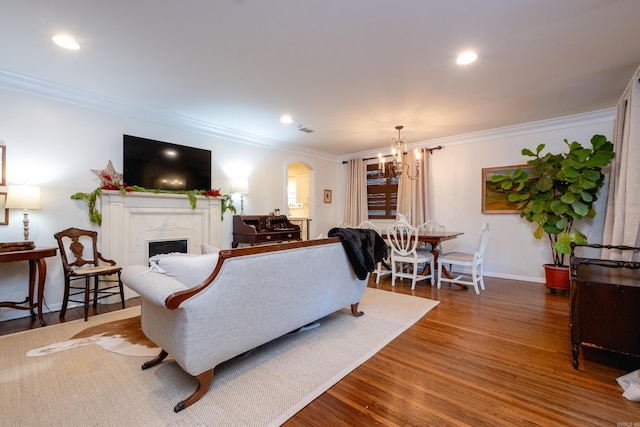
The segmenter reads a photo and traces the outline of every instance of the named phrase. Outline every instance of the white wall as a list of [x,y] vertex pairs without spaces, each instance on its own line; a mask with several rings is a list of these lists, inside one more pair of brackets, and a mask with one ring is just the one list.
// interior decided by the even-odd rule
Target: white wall
[[[110,159],[117,171],[122,171],[122,137],[123,133],[212,150],[212,185],[226,192],[231,175],[240,170],[246,170],[251,194],[245,196],[245,213],[250,214],[266,214],[276,208],[286,213],[287,164],[298,160],[311,166],[314,172],[315,214],[310,224],[312,236],[326,232],[341,221],[344,199],[335,196],[332,204],[322,204],[322,188],[337,189],[344,185],[346,170],[340,162],[230,141],[141,120],[8,90],[0,89],[0,143],[7,146],[7,183],[27,183],[41,186],[43,209],[30,212],[30,237],[39,247],[56,246],[53,233],[72,226],[99,231],[99,227],[89,222],[86,204],[82,201],[71,200],[70,196],[77,192],[90,192],[99,186],[99,179],[90,169],[104,169]],[[27,262],[0,264],[0,301],[23,301],[27,293]],[[45,287],[45,301],[50,311],[58,310],[62,299],[63,277],[60,259],[56,257],[47,259],[47,279]],[[23,241],[22,212],[10,210],[9,225],[0,226],[0,241]],[[231,247],[231,214],[227,213],[222,224],[223,247]],[[0,321],[28,315],[28,312],[2,308],[0,312]],[[239,212],[239,199],[235,204]]]
[[[521,148],[530,148],[534,153],[538,144],[546,143],[545,154],[549,149],[553,153],[567,150],[563,140],[576,141],[588,146],[593,134],[602,134],[611,139],[613,127],[614,111],[597,113],[499,130],[485,134],[480,142],[479,136],[460,137],[448,142],[444,149],[434,152],[430,165],[431,189],[431,214],[433,219],[446,225],[447,230],[464,231],[464,235],[454,240],[443,243],[444,252],[452,250],[470,251],[475,247],[483,224],[489,221],[491,230],[485,261],[485,271],[487,275],[529,281],[544,282],[543,264],[552,262],[549,240],[545,238],[538,240],[531,235],[536,227],[515,214],[481,214],[482,168],[525,164],[529,158],[521,155]],[[584,220],[576,224],[589,238],[590,243],[601,243],[607,187],[605,182],[596,205],[597,216],[592,220]]]

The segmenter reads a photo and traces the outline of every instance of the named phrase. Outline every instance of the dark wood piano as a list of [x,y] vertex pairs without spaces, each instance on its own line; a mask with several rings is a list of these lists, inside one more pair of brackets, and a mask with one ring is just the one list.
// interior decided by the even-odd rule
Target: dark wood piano
[[254,245],[301,240],[301,230],[299,225],[291,223],[285,215],[235,215],[233,218],[233,236],[232,247],[236,248],[240,243]]

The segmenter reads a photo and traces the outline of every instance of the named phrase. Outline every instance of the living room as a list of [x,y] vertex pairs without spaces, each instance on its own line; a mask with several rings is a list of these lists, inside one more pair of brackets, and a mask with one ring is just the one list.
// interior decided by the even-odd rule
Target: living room
[[[378,147],[357,148],[344,154],[334,154],[302,149],[291,144],[273,144],[266,138],[254,138],[242,132],[226,134],[216,127],[158,107],[132,107],[101,96],[13,72],[8,68],[0,71],[0,143],[6,147],[6,175],[8,184],[27,183],[40,186],[42,194],[42,209],[29,211],[30,237],[38,247],[56,246],[53,233],[72,226],[100,231],[100,227],[90,222],[86,204],[69,198],[73,193],[93,191],[101,183],[92,170],[103,170],[110,160],[118,172],[122,172],[122,137],[126,134],[212,150],[212,188],[220,188],[225,195],[229,192],[232,179],[242,170],[249,183],[249,192],[243,197],[244,209],[249,214],[266,214],[276,209],[286,211],[287,165],[296,161],[308,165],[313,175],[311,194],[313,202],[309,234],[314,238],[343,222],[347,178],[345,160],[358,157],[375,157],[380,148],[388,148],[397,123],[390,118],[375,141]],[[543,264],[549,259],[548,243],[531,238],[531,227],[515,215],[488,215],[481,212],[481,173],[483,168],[524,164],[521,148],[533,148],[543,142],[551,152],[563,150],[565,138],[587,143],[594,134],[602,134],[612,139],[617,100],[633,75],[640,59],[636,52],[629,52],[627,69],[611,71],[620,91],[610,95],[611,102],[601,108],[536,120],[517,122],[439,137],[411,139],[411,147],[444,147],[429,156],[430,198],[430,216],[446,225],[447,229],[462,231],[463,235],[445,245],[445,250],[469,250],[475,246],[482,224],[490,222],[492,231],[485,262],[485,276],[513,281],[514,286],[526,281],[544,286]],[[23,300],[28,273],[24,265],[14,263],[0,265],[0,300]],[[63,280],[62,267],[58,257],[47,259],[47,280],[44,293],[48,311],[59,310],[62,298]],[[22,211],[11,209],[8,214],[8,225],[0,225],[0,241],[19,241],[23,239]],[[598,216],[583,228],[591,242],[599,242],[602,235],[607,190],[605,185],[597,204]],[[231,213],[226,213],[220,227],[219,247],[231,248]],[[2,309],[0,321],[25,316],[24,312]],[[322,196],[325,189],[332,190],[331,203],[324,203]],[[412,134],[411,127],[405,122],[407,136]],[[239,210],[240,200],[234,195],[234,204]],[[379,222],[383,228],[390,222]]]
[[[7,174],[10,183],[27,182],[41,186],[43,209],[30,211],[30,238],[39,246],[56,246],[53,234],[70,226],[100,230],[89,219],[86,202],[70,200],[75,192],[90,192],[101,184],[91,169],[103,170],[110,160],[118,172],[122,170],[122,137],[124,133],[211,149],[213,165],[212,188],[220,188],[226,194],[230,179],[225,171],[241,167],[251,171],[249,176],[250,194],[244,197],[245,211],[251,214],[267,214],[278,206],[285,211],[286,164],[292,160],[308,163],[315,173],[315,192],[319,195],[324,188],[333,190],[332,204],[316,203],[310,235],[325,234],[343,221],[346,168],[339,159],[331,160],[279,150],[230,143],[195,133],[13,91],[2,89],[3,141],[7,148]],[[515,215],[485,215],[481,213],[481,169],[487,167],[524,164],[524,159],[520,153],[521,147],[533,147],[543,140],[551,150],[560,150],[567,135],[578,141],[587,141],[595,134],[611,135],[616,111],[610,109],[581,115],[452,138],[430,160],[432,218],[437,218],[450,229],[465,232],[446,250],[467,250],[475,245],[479,231],[485,221],[492,223],[491,243],[487,249],[485,275],[538,282],[544,282],[542,265],[549,256],[546,242],[533,239],[527,226]],[[21,298],[27,276],[22,266],[6,264],[3,269],[1,300],[16,300]],[[58,259],[49,259],[45,297],[51,310],[59,308],[62,292],[62,270]],[[23,240],[22,211],[9,210],[9,226],[2,226],[2,241]],[[221,224],[220,247],[231,248],[231,214],[227,213]],[[604,215],[600,215],[585,229],[589,236],[601,236]],[[2,310],[0,319],[5,320],[16,312]],[[607,201],[604,188],[598,203]],[[233,202],[239,208],[239,198]]]

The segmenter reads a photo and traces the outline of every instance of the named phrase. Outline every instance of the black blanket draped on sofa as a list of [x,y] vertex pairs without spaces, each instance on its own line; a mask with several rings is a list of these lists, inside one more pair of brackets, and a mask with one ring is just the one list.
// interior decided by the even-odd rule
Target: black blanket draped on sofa
[[376,264],[387,257],[387,246],[383,239],[375,230],[367,229],[341,228],[332,228],[327,235],[330,237],[338,237],[346,251],[346,252],[356,276],[361,280],[367,279],[367,274],[375,270]]

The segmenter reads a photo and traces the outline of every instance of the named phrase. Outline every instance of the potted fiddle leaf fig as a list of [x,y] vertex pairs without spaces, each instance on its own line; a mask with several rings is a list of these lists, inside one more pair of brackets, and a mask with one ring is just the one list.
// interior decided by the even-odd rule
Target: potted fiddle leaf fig
[[[540,239],[546,235],[549,240],[552,256],[552,263],[544,265],[547,276],[547,286],[554,294],[556,289],[567,290],[569,285],[569,274],[568,267],[565,263],[565,255],[571,254],[571,243],[586,244],[588,238],[576,227],[576,223],[585,217],[590,218],[595,217],[594,203],[604,182],[603,169],[614,159],[613,145],[604,135],[594,135],[591,139],[591,148],[585,147],[579,143],[564,141],[569,151],[565,153],[542,154],[546,144],[539,144],[535,151],[523,149],[521,154],[532,158],[526,162],[534,170],[531,175],[521,168],[499,175],[492,176],[492,182],[500,183],[500,188],[507,193],[509,202],[518,203],[517,207],[522,218],[537,225],[533,233],[535,238]],[[557,283],[549,276],[559,269],[562,282]]]

